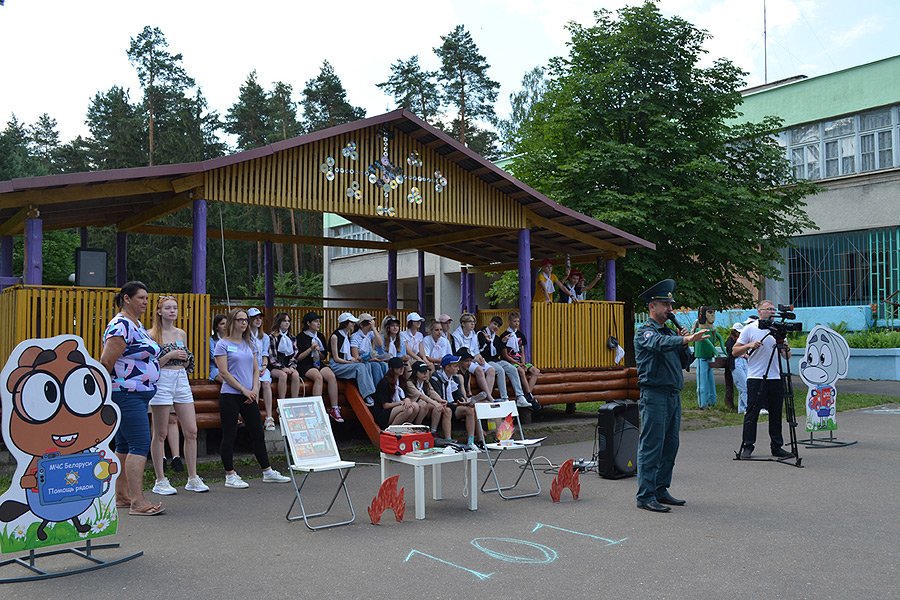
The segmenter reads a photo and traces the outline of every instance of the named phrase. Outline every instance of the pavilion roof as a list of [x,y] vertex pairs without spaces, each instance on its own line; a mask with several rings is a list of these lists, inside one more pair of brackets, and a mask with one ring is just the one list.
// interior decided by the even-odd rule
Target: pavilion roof
[[[21,232],[26,217],[39,214],[45,229],[114,225],[124,232],[190,235],[190,231],[148,225],[152,221],[190,205],[196,199],[335,213],[389,240],[385,243],[369,243],[372,248],[420,248],[488,271],[514,267],[518,256],[518,229],[530,228],[533,256],[616,257],[633,248],[656,248],[652,243],[556,203],[404,109],[211,160],[190,163],[35,177],[0,182],[0,236]],[[276,242],[350,246],[351,241],[250,232],[225,232],[226,239],[271,240]],[[378,177],[378,184],[370,184],[370,171]],[[218,237],[222,232],[209,230],[209,237]],[[382,189],[392,178],[397,185]],[[383,156],[389,165],[380,165]]]

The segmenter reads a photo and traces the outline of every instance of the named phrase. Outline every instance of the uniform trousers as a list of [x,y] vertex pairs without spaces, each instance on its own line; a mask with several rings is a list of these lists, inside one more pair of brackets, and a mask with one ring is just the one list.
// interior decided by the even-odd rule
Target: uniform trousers
[[679,445],[679,433],[681,417],[681,405],[680,392],[643,388],[640,397],[641,428],[638,452],[638,491],[636,497],[639,506],[666,496],[668,488],[671,484],[673,468]]

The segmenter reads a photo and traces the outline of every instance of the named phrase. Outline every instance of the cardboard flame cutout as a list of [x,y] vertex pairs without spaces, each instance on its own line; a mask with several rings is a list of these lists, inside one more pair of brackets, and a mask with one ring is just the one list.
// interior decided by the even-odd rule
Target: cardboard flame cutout
[[0,553],[16,552],[115,534],[117,527],[114,484],[120,466],[109,446],[121,422],[118,407],[111,402],[111,381],[106,369],[89,355],[81,338],[70,334],[52,338],[27,340],[17,345],[0,374],[0,400],[2,404],[2,433],[5,444],[18,463],[11,486],[0,498]]
[[806,428],[807,432],[836,430],[836,389],[834,385],[838,379],[847,376],[849,361],[849,345],[841,335],[827,327],[816,325],[809,333],[804,355],[799,364],[799,375],[809,388],[806,400],[807,421]]
[[512,414],[510,413],[499,426],[497,432],[498,440],[502,446],[510,444],[514,431],[514,427]]
[[406,488],[398,488],[399,475],[395,475],[384,480],[381,485],[378,494],[373,500],[368,510],[369,515],[372,523],[376,525],[380,524],[381,518],[384,511],[388,508],[393,509],[396,521],[401,522],[405,512],[404,492]]
[[574,500],[578,500],[580,492],[579,470],[574,468],[574,459],[568,459],[560,466],[557,476],[552,482],[550,492],[551,498],[554,503],[560,502],[562,490],[568,488],[572,493]]

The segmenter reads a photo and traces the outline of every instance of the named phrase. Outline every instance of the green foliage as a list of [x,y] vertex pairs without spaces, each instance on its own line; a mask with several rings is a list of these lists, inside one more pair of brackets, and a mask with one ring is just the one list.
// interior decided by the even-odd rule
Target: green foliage
[[88,108],[86,120],[90,133],[89,145],[92,157],[91,161],[96,169],[105,170],[141,166],[147,163],[147,143],[143,131],[143,119],[138,108],[131,104],[128,91],[117,86],[113,86],[106,93],[98,92],[92,100]]
[[418,55],[414,55],[407,62],[399,58],[391,67],[391,75],[387,81],[375,85],[392,96],[397,106],[409,110],[424,120],[429,122],[437,116],[441,104],[439,91],[435,79],[438,72],[421,70]]
[[364,108],[352,106],[346,99],[346,92],[341,82],[330,63],[325,60],[318,76],[307,81],[303,94],[304,98],[301,102],[304,113],[304,124],[306,132],[312,132],[365,118],[366,112]]
[[39,159],[31,153],[28,127],[24,123],[20,123],[13,113],[5,128],[0,134],[0,180],[4,180],[41,175]]
[[779,277],[780,252],[798,232],[815,226],[803,210],[803,199],[816,188],[793,179],[783,148],[768,134],[780,125],[773,119],[731,128],[725,121],[737,114],[743,73],[729,61],[720,59],[704,69],[698,66],[707,34],[678,17],[665,18],[653,2],[620,10],[616,19],[607,11],[598,11],[592,28],[570,23],[570,55],[551,60],[547,87],[520,128],[516,152],[522,153],[512,166],[518,177],[562,204],[656,243],[657,250],[630,250],[617,268],[617,286],[623,298],[632,299],[652,282],[671,277],[679,282],[678,303],[685,305],[713,304],[724,306],[749,305],[751,295],[739,278]]
[[[502,304],[509,304],[515,307],[518,303],[519,283],[518,270],[510,270],[499,274],[499,278],[493,281],[486,293],[492,307],[496,307]],[[496,277],[498,273],[485,273],[490,278]]]

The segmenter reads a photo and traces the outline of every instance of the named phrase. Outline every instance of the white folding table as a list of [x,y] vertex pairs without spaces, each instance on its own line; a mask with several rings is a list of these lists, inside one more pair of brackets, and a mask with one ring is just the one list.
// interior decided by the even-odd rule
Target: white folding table
[[383,481],[389,477],[387,464],[391,462],[405,464],[413,466],[414,476],[415,515],[417,519],[425,519],[425,467],[432,466],[433,499],[438,500],[442,499],[441,466],[447,463],[465,463],[465,471],[469,500],[469,510],[477,510],[477,461],[479,452],[472,451],[448,453],[436,453],[421,455],[410,453],[399,455],[381,453],[381,480]]

